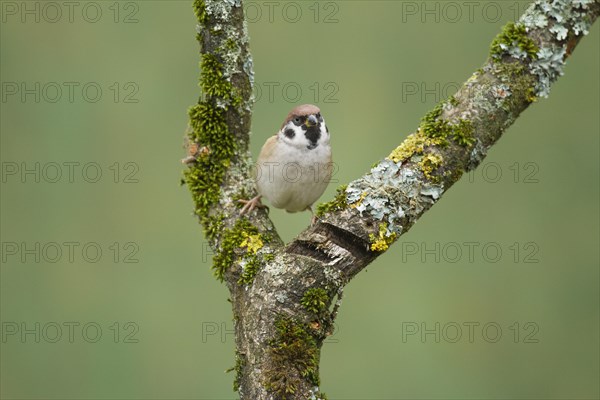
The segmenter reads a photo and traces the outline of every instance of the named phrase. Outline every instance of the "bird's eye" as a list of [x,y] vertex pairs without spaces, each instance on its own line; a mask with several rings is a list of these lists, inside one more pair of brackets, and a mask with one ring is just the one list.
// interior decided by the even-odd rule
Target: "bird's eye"
[[317,113],[316,116],[320,121],[322,118],[321,113]]
[[295,117],[294,120],[294,122],[298,123],[302,122],[301,121],[300,117]]

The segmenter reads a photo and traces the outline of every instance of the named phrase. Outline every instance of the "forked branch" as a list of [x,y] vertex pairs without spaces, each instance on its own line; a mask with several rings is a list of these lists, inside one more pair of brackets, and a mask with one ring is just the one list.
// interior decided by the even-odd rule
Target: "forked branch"
[[237,200],[256,195],[250,173],[252,163],[248,150],[252,101],[253,70],[241,0],[195,0],[194,7],[199,24],[197,37],[200,44],[202,94],[197,104],[190,109],[189,151],[184,179],[193,195],[196,213],[215,252],[213,268],[217,277],[226,283],[231,293],[236,335],[236,376],[234,385],[243,399],[317,399],[323,396],[319,388],[319,358],[322,342],[331,332],[343,287],[359,272],[381,254],[403,234],[465,173],[480,164],[489,149],[524,110],[539,98],[547,96],[551,85],[562,73],[565,62],[600,13],[599,0],[538,0],[531,5],[517,23],[509,23],[493,41],[488,59],[464,84],[460,90],[425,116],[417,130],[365,175],[340,188],[334,200],[319,207],[319,220],[285,247],[266,213],[261,209],[241,218]]

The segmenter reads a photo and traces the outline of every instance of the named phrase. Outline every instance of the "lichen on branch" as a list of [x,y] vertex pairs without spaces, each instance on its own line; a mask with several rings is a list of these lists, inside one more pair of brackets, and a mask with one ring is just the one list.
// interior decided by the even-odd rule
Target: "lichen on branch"
[[[363,176],[339,187],[334,199],[317,207],[317,221],[286,246],[282,244],[265,212],[260,210],[240,218],[237,199],[250,197],[254,191],[249,172],[251,163],[248,151],[253,75],[241,0],[195,0],[194,9],[198,22],[197,36],[200,46],[200,95],[197,103],[189,109],[190,125],[188,136],[191,152],[185,159],[188,169],[183,173],[194,200],[195,212],[205,228],[206,236],[215,252],[213,267],[216,277],[226,282],[231,295],[235,327],[236,354],[234,387],[243,399],[324,399],[319,386],[319,359],[323,339],[329,334],[339,307],[344,286],[359,272],[397,241],[463,174],[479,165],[491,147],[524,110],[539,98],[547,96],[551,85],[563,72],[565,61],[600,13],[600,2],[592,0],[536,0],[517,22],[507,24],[491,44],[488,59],[464,84],[458,92],[438,105],[424,117],[411,135],[385,158],[379,161]],[[337,295],[333,311],[328,310]]]

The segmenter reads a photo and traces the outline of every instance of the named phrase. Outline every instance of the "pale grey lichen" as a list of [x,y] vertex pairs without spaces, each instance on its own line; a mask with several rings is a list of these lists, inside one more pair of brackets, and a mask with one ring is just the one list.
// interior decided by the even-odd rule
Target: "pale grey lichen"
[[[402,221],[406,216],[411,224],[416,220],[424,208],[429,206],[439,199],[444,190],[441,184],[436,184],[425,183],[420,179],[415,171],[409,168],[401,168],[400,164],[389,159],[385,159],[371,169],[370,173],[366,175],[361,179],[351,182],[346,189],[346,201],[349,206],[355,209],[362,215],[366,213],[374,219],[386,223],[386,237],[395,234],[401,234],[403,230]],[[410,204],[410,209],[403,209],[402,204]]]
[[566,27],[557,24],[550,28],[550,32],[555,33],[558,40],[565,40],[569,31]]
[[314,386],[311,390],[310,388],[310,396],[309,400],[325,400],[325,398],[320,394],[320,390],[318,386]]
[[521,18],[521,22],[527,27],[545,28],[548,24],[548,18],[543,14],[534,13],[536,14],[529,14],[527,13]]
[[239,185],[224,185],[221,189],[222,194],[219,199],[219,205],[222,210],[232,210],[237,208],[239,204],[236,198],[240,191],[251,192],[254,188],[252,179],[248,179],[247,172],[253,164],[250,151],[248,150],[244,153],[240,153],[238,158],[239,162],[230,164],[230,166],[227,172],[227,181],[231,182],[235,182]]
[[504,101],[506,99],[512,95],[512,92],[509,85],[503,83],[498,85],[494,85],[492,88],[492,92],[493,96],[497,99],[497,105],[500,106]]
[[287,294],[283,291],[282,291],[274,293],[274,296],[277,301],[278,302],[284,304],[286,303],[288,298]]
[[248,75],[251,85],[254,85],[255,80],[254,75],[253,62],[253,58],[249,55],[244,62],[243,67],[244,72]]
[[[234,8],[241,8],[241,0],[207,0],[205,3],[206,14],[224,23],[215,23],[212,27],[212,38],[218,38],[220,51],[219,52],[220,57],[219,60],[222,64],[222,76],[229,83],[234,75],[243,73],[248,76],[252,88],[254,81],[253,62],[249,52],[243,50],[248,46],[249,38],[247,23],[244,19],[241,29],[236,28],[234,24],[229,23]],[[254,102],[254,95],[252,94],[246,99],[239,98],[221,99],[217,103],[217,107],[224,108],[231,105],[240,107],[240,111],[245,112],[251,111],[252,106]],[[198,26],[199,34],[202,30],[202,27]],[[234,88],[234,92],[238,89]]]
[[482,144],[481,141],[477,140],[471,151],[469,159],[466,170],[470,171],[476,168],[482,161],[486,157],[488,148]]
[[339,269],[332,267],[327,266],[329,267],[325,267],[324,271],[324,275],[327,281],[331,283],[334,287],[342,287],[343,285],[342,273]]
[[500,99],[504,99],[510,96],[511,94],[510,87],[506,84],[502,83],[502,84],[492,86],[492,93],[494,97]]
[[519,47],[520,46],[514,45],[508,46],[504,44],[500,44],[500,47],[507,53],[511,56],[516,59],[524,60],[528,58],[528,53],[524,50]]
[[539,78],[535,88],[537,96],[547,97],[550,91],[550,85],[558,77],[562,75],[567,47],[565,42],[571,33],[577,36],[587,34],[591,25],[590,19],[584,11],[596,0],[556,0],[548,1],[536,0],[528,9],[520,20],[528,32],[551,25],[549,31],[554,34],[555,39],[563,43],[542,47],[537,51],[537,58],[529,63],[530,70]]
[[264,267],[264,272],[274,278],[280,276],[284,274],[288,268],[287,266],[290,260],[285,260],[282,255],[276,255],[273,261],[267,263]]
[[[527,16],[521,19],[526,26],[533,27],[532,22],[538,21],[544,17],[552,19],[554,24],[550,31],[557,34],[557,39],[562,40],[567,37],[562,35],[577,24],[578,28],[574,31],[577,36],[581,33],[587,34],[590,25],[590,21],[586,17],[585,10],[596,0],[560,0],[544,1],[538,0],[528,9]],[[546,25],[540,26],[545,27]]]
[[563,75],[564,73],[563,69],[565,64],[564,60],[566,51],[566,45],[560,46],[553,45],[550,47],[541,48],[538,52],[538,59],[530,64],[530,68],[533,73],[537,75],[538,79],[536,86],[536,96],[548,97],[551,85],[558,77]]
[[481,120],[481,114],[486,115],[495,111],[496,107],[495,102],[496,101],[492,102],[490,97],[489,91],[483,91],[481,85],[479,85],[472,89],[472,98],[469,109],[465,110],[461,116],[462,119]]
[[420,195],[428,196],[435,200],[439,199],[443,193],[443,189],[441,187],[437,186],[431,186],[427,185],[422,188],[420,193],[422,194]]
[[507,100],[512,94],[512,92],[509,85],[505,83],[500,83],[491,87],[492,96],[496,99],[495,103],[495,107],[503,107]]
[[205,3],[206,13],[215,17],[223,21],[227,21],[230,16],[232,7],[241,7],[241,0],[207,0]]

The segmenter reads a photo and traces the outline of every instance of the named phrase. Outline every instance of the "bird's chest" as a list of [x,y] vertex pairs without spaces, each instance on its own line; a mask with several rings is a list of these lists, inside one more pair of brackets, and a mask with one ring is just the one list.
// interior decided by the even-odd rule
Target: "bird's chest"
[[317,148],[305,151],[300,151],[296,149],[290,149],[284,148],[280,155],[276,160],[272,160],[274,168],[278,172],[277,176],[288,183],[313,181],[321,176],[326,172],[331,160],[331,152],[329,147],[323,146],[318,146]]
[[329,146],[319,146],[311,150],[305,151],[287,146],[281,146],[269,157],[261,160],[257,165],[257,185],[260,194],[264,196],[277,208],[283,208],[291,212],[302,211],[312,204],[322,194],[328,183],[331,175],[331,152]]

